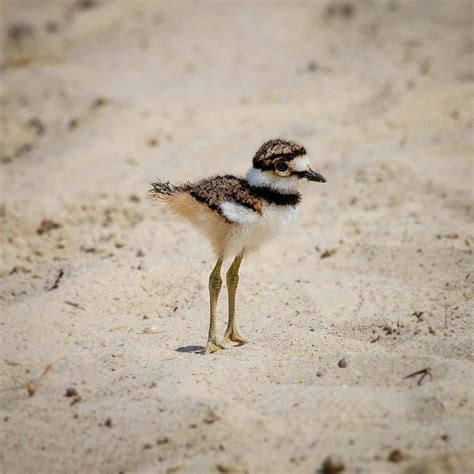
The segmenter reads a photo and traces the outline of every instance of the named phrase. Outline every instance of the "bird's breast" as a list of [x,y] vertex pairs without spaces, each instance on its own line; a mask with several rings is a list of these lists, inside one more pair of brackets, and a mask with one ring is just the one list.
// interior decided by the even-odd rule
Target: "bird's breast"
[[297,206],[282,206],[271,204],[263,204],[260,214],[255,213],[253,219],[248,219],[234,227],[226,247],[227,256],[236,255],[244,249],[249,252],[255,251],[259,248],[266,242],[284,232],[288,229],[297,217],[298,211]]
[[271,204],[265,204],[262,209],[262,212],[260,218],[256,224],[259,227],[267,228],[277,234],[285,231],[289,228],[296,218],[298,214],[298,210],[297,206],[282,206]]

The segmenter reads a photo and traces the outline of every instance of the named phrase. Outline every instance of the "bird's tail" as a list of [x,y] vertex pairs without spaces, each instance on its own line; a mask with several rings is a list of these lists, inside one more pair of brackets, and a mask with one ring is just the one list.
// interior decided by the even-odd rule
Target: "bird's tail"
[[164,200],[168,200],[170,196],[171,196],[180,191],[182,187],[174,185],[168,181],[164,182],[159,180],[157,182],[151,183],[152,188],[148,192],[149,196],[153,199]]

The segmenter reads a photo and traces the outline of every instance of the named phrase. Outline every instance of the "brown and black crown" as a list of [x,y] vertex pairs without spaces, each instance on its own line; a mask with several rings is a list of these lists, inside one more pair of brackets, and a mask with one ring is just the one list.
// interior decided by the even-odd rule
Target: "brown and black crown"
[[257,151],[253,159],[253,167],[263,170],[269,170],[274,169],[275,163],[277,161],[290,161],[296,157],[306,154],[306,151],[304,147],[294,142],[288,141],[281,139],[273,139],[264,143]]

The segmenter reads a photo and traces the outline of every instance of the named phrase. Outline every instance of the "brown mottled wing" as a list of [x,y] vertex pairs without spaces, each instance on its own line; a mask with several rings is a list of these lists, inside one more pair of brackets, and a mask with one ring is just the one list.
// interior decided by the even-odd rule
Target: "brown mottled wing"
[[226,175],[205,179],[197,183],[191,183],[182,187],[183,191],[187,192],[197,200],[206,204],[211,209],[222,215],[221,206],[225,201],[230,201],[235,202],[256,212],[261,213],[262,204],[261,199],[253,194],[243,179],[230,175]]

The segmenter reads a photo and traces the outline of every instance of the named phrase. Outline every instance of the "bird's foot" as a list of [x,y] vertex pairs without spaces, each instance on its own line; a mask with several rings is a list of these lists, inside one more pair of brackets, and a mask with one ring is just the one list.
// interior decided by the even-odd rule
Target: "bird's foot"
[[237,343],[239,346],[244,344],[248,342],[247,341],[241,337],[236,328],[228,327],[225,332],[223,343],[224,344],[232,341],[233,342]]
[[218,342],[216,338],[210,338],[207,343],[206,350],[205,348],[204,354],[207,355],[218,351],[222,349],[226,349],[224,345]]

